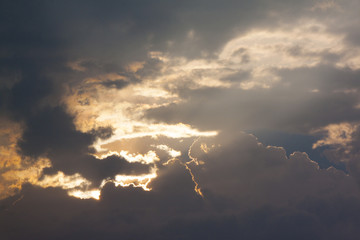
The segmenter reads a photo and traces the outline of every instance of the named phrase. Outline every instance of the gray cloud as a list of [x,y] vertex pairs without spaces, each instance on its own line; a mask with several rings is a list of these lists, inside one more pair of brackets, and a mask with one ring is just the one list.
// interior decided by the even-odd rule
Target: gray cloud
[[356,196],[358,191],[354,180],[341,171],[334,168],[326,169],[320,169],[317,163],[309,159],[307,153],[295,152],[288,157],[284,149],[280,147],[265,146],[259,143],[254,136],[243,134],[236,135],[232,132],[231,135],[227,134],[223,134],[213,139],[201,139],[195,143],[191,149],[191,156],[205,163],[194,168],[193,172],[198,176],[200,186],[202,186],[205,192],[208,191],[219,194],[240,204],[243,202],[248,205],[267,204],[281,205],[286,205],[290,202],[295,203],[307,198],[321,197],[325,198],[335,196],[340,193],[344,196],[352,196],[353,192]]
[[[43,189],[27,185],[18,196],[1,201],[1,228],[8,239],[19,239],[36,231],[38,239],[45,239],[56,233],[55,239],[74,236],[88,237],[94,239],[105,237],[109,239],[116,238],[140,238],[147,235],[152,239],[158,239],[172,237],[176,239],[207,237],[214,240],[223,237],[230,239],[246,238],[272,239],[303,238],[337,239],[345,234],[350,240],[357,236],[359,219],[355,209],[359,209],[358,201],[359,197],[358,189],[352,178],[336,170],[319,170],[316,163],[310,161],[304,153],[297,153],[287,159],[283,149],[263,146],[252,135],[240,134],[232,138],[227,135],[220,136],[215,139],[200,139],[190,152],[205,163],[194,168],[196,176],[203,188],[206,199],[202,199],[192,190],[193,184],[190,176],[181,165],[175,162],[160,169],[158,178],[152,182],[152,191],[146,192],[138,188],[125,188],[115,189],[112,184],[107,184],[102,191],[101,201],[75,199],[67,197],[63,190],[52,188]],[[217,145],[205,153],[200,147],[204,142],[209,147]],[[50,223],[48,219],[54,219],[58,224]]]
[[[180,103],[148,110],[145,116],[156,120],[172,123],[179,121],[192,124],[198,128],[207,129],[219,129],[236,128],[242,130],[264,128],[298,132],[307,132],[312,129],[334,123],[359,120],[359,111],[355,108],[358,103],[358,95],[355,91],[359,89],[358,82],[359,72],[348,69],[338,69],[327,65],[310,68],[284,69],[277,71],[282,81],[270,89],[259,89],[245,90],[230,88],[204,88],[193,90],[182,88],[178,89],[179,94],[185,101]],[[319,92],[311,92],[315,89]]]

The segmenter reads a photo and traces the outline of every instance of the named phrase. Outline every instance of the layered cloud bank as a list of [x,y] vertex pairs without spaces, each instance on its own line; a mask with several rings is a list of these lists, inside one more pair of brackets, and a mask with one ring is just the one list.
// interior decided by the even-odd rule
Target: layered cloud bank
[[[89,238],[94,239],[139,239],[145,237],[155,239],[358,239],[360,174],[359,151],[360,101],[359,97],[360,61],[359,2],[350,0],[338,1],[244,1],[193,1],[170,2],[112,1],[75,1],[71,3],[56,1],[1,1],[0,6],[0,30],[3,37],[0,41],[0,227],[4,239],[22,239],[29,235],[39,239]],[[277,144],[279,133],[286,137],[284,146]],[[267,133],[267,145],[260,140]]]

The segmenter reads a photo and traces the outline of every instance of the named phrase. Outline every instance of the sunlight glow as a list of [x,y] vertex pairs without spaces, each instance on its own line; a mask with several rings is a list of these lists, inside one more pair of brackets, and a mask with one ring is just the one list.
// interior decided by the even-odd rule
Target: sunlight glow
[[95,190],[84,191],[78,190],[73,190],[68,192],[68,195],[74,197],[82,199],[91,199],[91,198],[96,200],[100,200],[101,191],[97,189],[93,189]]
[[157,177],[157,176],[155,169],[152,173],[143,175],[135,176],[137,175],[117,175],[115,176],[115,180],[111,181],[117,186],[127,187],[131,186],[136,187],[140,187],[144,190],[146,191],[150,191],[152,189],[148,187],[149,183],[155,178]]
[[160,145],[156,146],[157,148],[165,151],[173,158],[175,158],[181,156],[181,152],[179,151],[177,151],[171,148],[166,145]]
[[145,154],[132,154],[127,151],[121,150],[120,152],[112,151],[110,151],[105,154],[94,154],[95,157],[99,159],[104,159],[110,156],[114,155],[122,157],[129,162],[133,163],[136,162],[142,163],[145,164],[151,164],[156,162],[159,161],[159,157],[157,155],[154,151],[150,151]]
[[66,175],[62,172],[58,172],[57,174],[53,175],[46,175],[42,180],[37,182],[36,185],[46,188],[49,187],[60,187],[63,189],[73,189],[79,187],[84,187],[88,186],[92,183],[91,182],[84,178],[78,173],[77,173],[73,175]]

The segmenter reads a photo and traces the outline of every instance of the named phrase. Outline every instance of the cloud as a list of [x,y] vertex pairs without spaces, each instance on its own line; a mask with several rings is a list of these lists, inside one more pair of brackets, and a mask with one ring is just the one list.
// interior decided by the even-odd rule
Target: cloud
[[[359,195],[357,186],[353,178],[333,168],[327,169],[319,169],[316,163],[310,160],[305,153],[294,153],[288,158],[282,148],[265,146],[258,142],[254,136],[240,133],[236,136],[222,135],[212,138],[200,138],[191,149],[191,155],[204,162],[197,166],[191,166],[204,192],[204,200],[195,194],[191,177],[181,164],[176,161],[159,168],[158,177],[151,182],[152,191],[146,191],[136,188],[116,188],[110,183],[106,184],[102,190],[100,201],[83,200],[67,197],[63,191],[56,188],[41,189],[30,185],[25,185],[20,195],[2,201],[2,228],[13,226],[12,230],[22,226],[22,231],[5,231],[6,237],[18,239],[42,227],[45,231],[39,231],[39,238],[44,239],[55,233],[61,238],[75,234],[79,236],[99,236],[112,238],[133,236],[137,238],[148,235],[153,239],[170,237],[194,239],[200,237],[208,237],[213,240],[223,235],[230,239],[249,238],[256,236],[260,239],[285,239],[291,237],[325,237],[331,240],[348,233],[356,237],[359,219],[352,210],[359,208],[358,199]],[[55,218],[59,224],[49,224],[48,218]],[[24,196],[14,206],[10,205],[19,196]],[[43,208],[43,204],[50,207],[47,211]],[[76,223],[77,228],[69,227]],[[21,214],[25,211],[30,214]]]
[[322,134],[322,138],[313,144],[313,148],[325,148],[324,154],[331,162],[338,163],[345,163],[346,168],[353,177],[359,182],[360,177],[359,172],[359,152],[358,148],[359,140],[359,122],[343,122],[339,124],[331,124],[323,128],[316,130]]
[[[359,152],[358,148],[360,52],[358,1],[234,1],[186,1],[167,3],[163,1],[142,2],[112,1],[35,2],[5,0],[0,3],[0,114],[0,227],[5,239],[20,239],[38,234],[39,239],[70,239],[74,236],[93,239],[138,239],[146,237],[152,239],[357,239],[359,219],[356,213],[359,208]],[[280,146],[267,146],[249,134],[269,130],[286,134],[307,136],[307,147],[312,145],[329,160],[329,168],[318,167],[320,160],[302,152],[287,152]],[[346,164],[346,172],[336,169],[339,163]]]
[[[285,151],[282,147],[265,146],[258,142],[254,136],[244,134],[226,134],[220,135],[212,139],[199,139],[192,147],[189,155],[204,163],[193,167],[193,173],[197,178],[199,184],[206,196],[206,192],[216,195],[220,195],[240,204],[245,202],[245,204],[252,205],[261,204],[286,205],[288,201],[296,202],[306,198],[323,197],[335,196],[341,192],[342,196],[352,195],[352,191],[357,188],[356,184],[353,179],[342,172],[331,167],[328,169],[320,169],[317,163],[311,160],[306,153],[295,152],[287,156]],[[339,183],[342,187],[336,187]],[[343,188],[347,185],[347,189]]]
[[[333,123],[339,123],[343,121],[353,121],[359,118],[357,108],[357,97],[356,92],[358,88],[356,78],[360,72],[347,69],[339,69],[327,65],[310,68],[283,69],[278,71],[280,81],[270,89],[259,89],[245,90],[230,88],[205,87],[197,89],[179,88],[179,94],[184,101],[149,109],[145,113],[146,117],[171,124],[180,121],[191,124],[203,130],[229,128],[235,127],[242,130],[265,128],[272,129],[296,131],[302,133]],[[316,88],[320,92],[312,92]]]
[[0,128],[0,191],[0,199],[3,199],[15,194],[21,189],[21,185],[26,182],[30,182],[35,183],[42,173],[42,169],[50,166],[49,160],[45,158],[33,159],[30,157],[21,157],[18,153],[17,142],[22,133],[22,125],[14,122],[4,117],[0,117],[2,124]]

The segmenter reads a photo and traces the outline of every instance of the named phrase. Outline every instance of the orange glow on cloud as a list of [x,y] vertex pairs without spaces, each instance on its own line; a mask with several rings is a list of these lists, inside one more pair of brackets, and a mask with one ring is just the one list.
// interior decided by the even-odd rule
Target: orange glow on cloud
[[93,189],[95,190],[86,191],[76,190],[72,190],[68,192],[68,195],[74,197],[82,199],[89,199],[91,198],[96,200],[100,200],[101,191],[97,189]]
[[21,136],[23,130],[21,124],[15,123],[6,119],[0,119],[1,122],[0,127],[0,170],[1,168],[0,177],[0,199],[2,199],[15,194],[21,190],[22,184],[27,183],[36,183],[38,178],[41,176],[43,168],[50,166],[50,161],[44,157],[36,160],[18,155],[17,142]]
[[109,156],[114,155],[122,157],[128,161],[129,162],[133,162],[131,163],[137,162],[145,164],[151,164],[156,162],[160,160],[154,151],[150,151],[145,154],[132,154],[127,151],[121,150],[120,152],[114,151],[109,151],[105,154],[102,154],[96,153],[93,155],[99,159],[104,159]]
[[114,180],[104,180],[100,187],[102,187],[107,183],[109,182],[113,182],[117,188],[117,186],[127,187],[131,186],[136,187],[140,187],[144,190],[146,191],[150,191],[152,189],[148,186],[152,180],[157,177],[157,172],[156,174],[157,169],[154,168],[149,174],[137,175],[116,175]]

